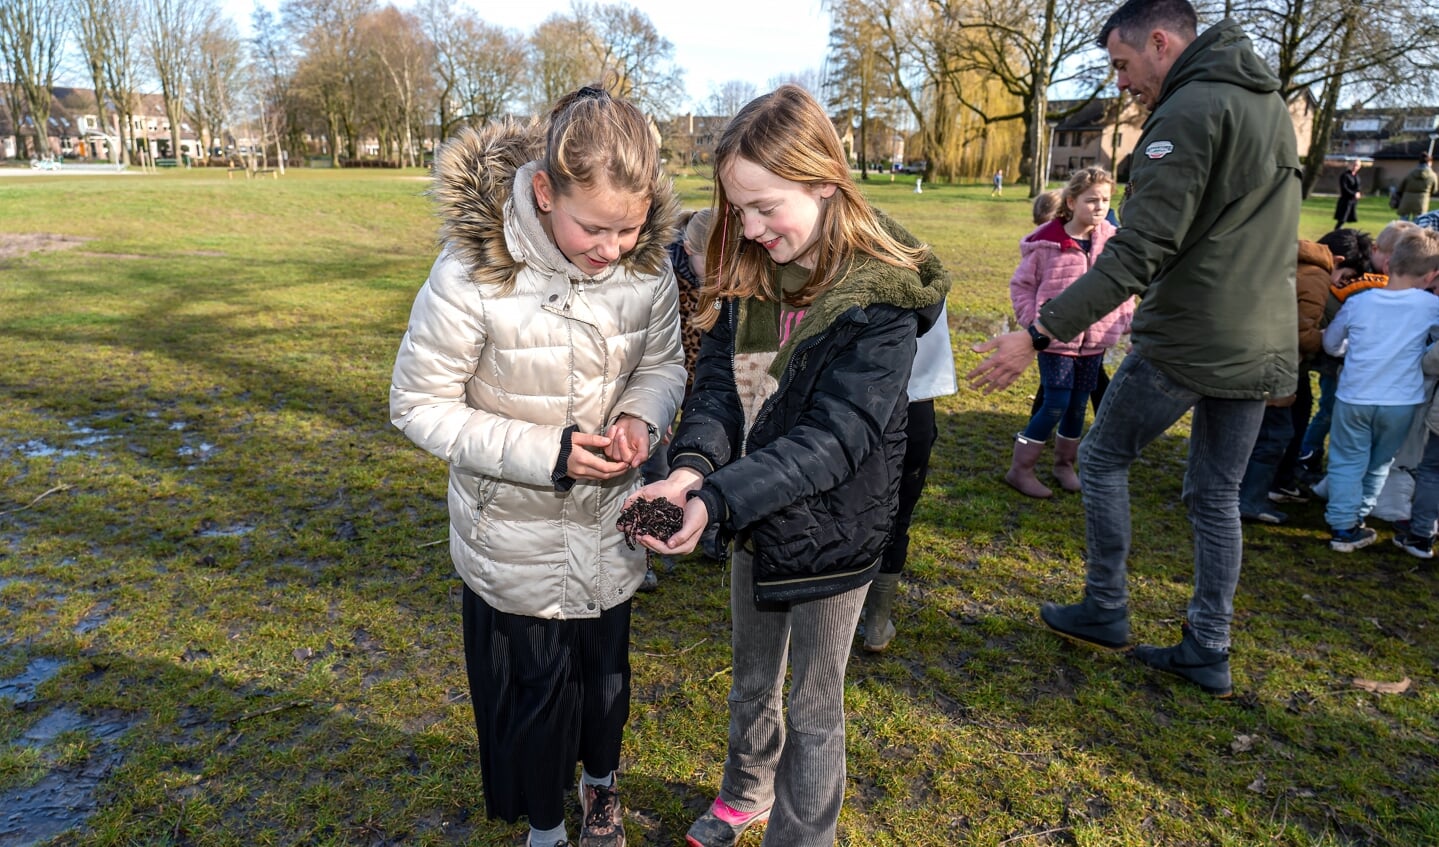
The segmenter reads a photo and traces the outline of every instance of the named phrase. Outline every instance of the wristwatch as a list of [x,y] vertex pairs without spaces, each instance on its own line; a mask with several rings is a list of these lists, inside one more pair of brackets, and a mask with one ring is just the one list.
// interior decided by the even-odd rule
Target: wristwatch
[[1052,339],[1048,336],[1038,331],[1032,323],[1026,328],[1031,338],[1033,348],[1037,351],[1043,351],[1048,347]]

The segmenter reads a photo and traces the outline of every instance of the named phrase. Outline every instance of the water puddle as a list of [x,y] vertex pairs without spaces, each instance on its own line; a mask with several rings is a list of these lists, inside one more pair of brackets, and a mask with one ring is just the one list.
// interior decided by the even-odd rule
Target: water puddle
[[34,699],[36,688],[55,676],[66,663],[58,659],[39,657],[30,661],[22,672],[16,676],[6,679],[0,679],[0,698],[7,698],[17,705],[28,703]]
[[[115,742],[138,721],[137,717],[109,709],[92,715],[61,705],[42,714],[10,744],[11,747],[38,750],[43,760],[55,762],[60,756],[49,748],[83,735],[90,745],[83,762],[56,766],[33,783],[0,792],[0,845],[7,847],[32,847],[81,826],[98,809],[97,788],[124,759]],[[42,656],[30,661],[20,674],[0,681],[0,696],[20,705],[33,701],[37,686],[56,675],[66,662]]]
[[199,538],[243,537],[255,531],[255,526],[244,524],[237,524],[225,527],[210,525],[203,526],[196,534]]
[[107,601],[100,601],[86,615],[77,622],[72,631],[77,635],[83,635],[93,631],[98,628],[110,618],[111,603]]

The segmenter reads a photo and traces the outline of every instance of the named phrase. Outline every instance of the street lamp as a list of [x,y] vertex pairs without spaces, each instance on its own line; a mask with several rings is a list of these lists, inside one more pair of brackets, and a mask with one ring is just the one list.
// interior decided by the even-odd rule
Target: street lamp
[[1428,154],[1432,161],[1435,142],[1439,140],[1439,132],[1432,132],[1428,134],[1429,143]]

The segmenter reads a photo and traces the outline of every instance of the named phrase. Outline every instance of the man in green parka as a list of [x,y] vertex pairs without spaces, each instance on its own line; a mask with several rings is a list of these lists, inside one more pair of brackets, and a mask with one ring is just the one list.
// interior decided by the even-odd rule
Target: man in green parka
[[1147,665],[1183,677],[1218,697],[1232,694],[1228,647],[1243,547],[1237,493],[1268,399],[1289,396],[1296,389],[1295,276],[1300,189],[1296,136],[1276,78],[1237,24],[1226,19],[1198,35],[1195,11],[1187,0],[1129,0],[1108,19],[1100,35],[1121,89],[1152,111],[1134,153],[1120,228],[1088,273],[1042,307],[1034,325],[975,346],[976,353],[995,351],[969,374],[972,384],[992,392],[1013,382],[1051,338],[1070,339],[1131,295],[1141,296],[1132,325],[1133,350],[1117,370],[1080,452],[1087,540],[1085,597],[1074,605],[1044,604],[1040,614],[1046,625],[1067,638],[1105,649],[1128,649],[1129,631],[1126,563],[1131,537],[1127,471],[1143,449],[1193,408],[1189,455],[1182,492],[1194,530],[1195,586],[1178,646],[1135,646],[1133,656]]

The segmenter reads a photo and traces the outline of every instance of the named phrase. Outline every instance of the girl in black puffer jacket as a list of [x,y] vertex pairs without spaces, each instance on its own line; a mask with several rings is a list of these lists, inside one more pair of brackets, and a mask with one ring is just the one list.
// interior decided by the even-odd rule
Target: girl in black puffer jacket
[[[733,668],[728,755],[719,797],[687,834],[690,845],[731,845],[748,825],[768,818],[765,844],[832,845],[845,784],[843,682],[849,647],[866,592],[892,529],[905,442],[908,381],[918,334],[928,330],[940,313],[949,282],[928,249],[867,204],[854,186],[834,128],[819,105],[803,89],[787,85],[748,104],[729,124],[716,150],[716,219],[708,245],[701,312],[709,329],[703,340],[693,386],[670,450],[671,475],[638,491],[637,497],[663,497],[684,507],[683,527],[669,539],[640,538],[660,554],[686,553],[702,543],[714,554],[728,547],[732,562]],[[783,717],[785,665],[793,669],[788,720]]]

